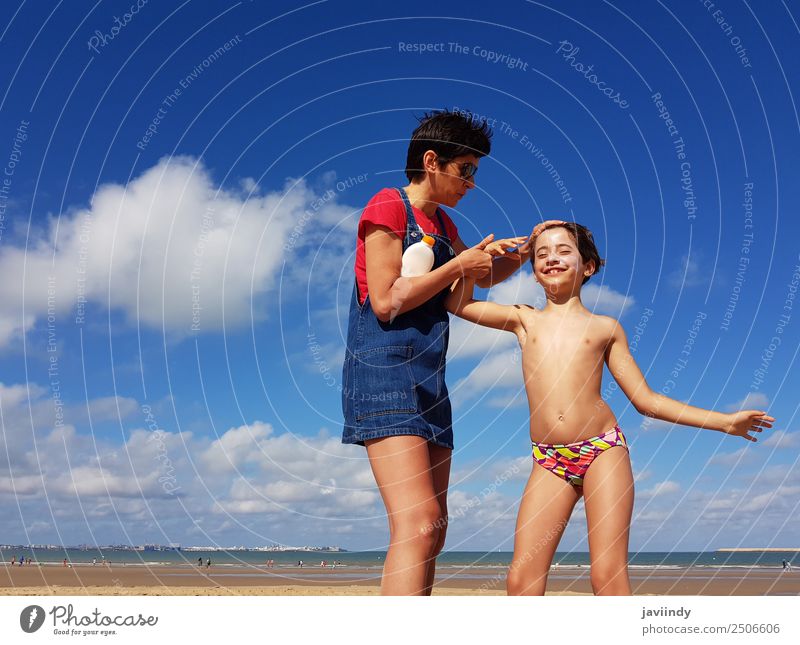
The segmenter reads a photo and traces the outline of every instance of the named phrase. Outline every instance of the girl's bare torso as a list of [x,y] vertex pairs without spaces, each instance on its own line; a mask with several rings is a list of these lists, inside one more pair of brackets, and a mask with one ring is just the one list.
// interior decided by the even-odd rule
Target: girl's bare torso
[[530,412],[530,435],[532,441],[556,444],[573,443],[599,435],[617,425],[616,417],[600,395],[605,355],[616,321],[608,317],[594,315],[586,310],[568,313],[537,310],[527,306],[519,306],[519,312],[522,328],[517,334],[522,352],[522,366]]

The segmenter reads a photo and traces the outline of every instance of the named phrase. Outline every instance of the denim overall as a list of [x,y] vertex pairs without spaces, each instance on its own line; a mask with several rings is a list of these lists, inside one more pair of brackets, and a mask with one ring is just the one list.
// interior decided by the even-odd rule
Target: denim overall
[[[344,416],[343,443],[364,445],[365,440],[398,435],[416,435],[445,448],[453,449],[452,416],[451,407],[445,382],[445,363],[449,337],[449,318],[443,302],[449,289],[443,290],[418,307],[397,316],[390,322],[381,322],[373,312],[368,295],[363,304],[359,303],[358,285],[356,280],[350,305],[346,352],[343,369],[342,403]],[[399,192],[405,206],[407,222],[403,243],[403,252],[412,244],[421,240],[423,234],[415,219],[411,205],[404,190],[400,187]],[[448,236],[428,233],[435,240],[433,269],[440,267],[455,256]],[[436,212],[441,232],[446,231],[439,209]]]

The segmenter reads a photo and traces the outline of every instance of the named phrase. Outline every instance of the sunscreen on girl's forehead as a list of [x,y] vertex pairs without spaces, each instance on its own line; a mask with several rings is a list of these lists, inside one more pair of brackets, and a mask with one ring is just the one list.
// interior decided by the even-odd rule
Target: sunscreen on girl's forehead
[[402,258],[401,273],[401,277],[415,277],[423,275],[430,271],[434,263],[434,255],[433,248],[435,240],[432,236],[424,235],[421,241],[410,245],[403,254]]

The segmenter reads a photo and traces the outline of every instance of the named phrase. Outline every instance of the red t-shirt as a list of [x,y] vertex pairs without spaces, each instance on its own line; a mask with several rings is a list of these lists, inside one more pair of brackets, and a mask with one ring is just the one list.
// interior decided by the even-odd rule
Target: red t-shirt
[[[376,194],[368,203],[363,211],[358,225],[357,244],[355,263],[355,273],[359,291],[360,303],[364,303],[368,293],[365,252],[366,223],[388,227],[392,231],[402,238],[405,234],[407,221],[404,202],[396,190],[391,188],[385,188]],[[452,245],[458,237],[458,229],[448,215],[440,208],[446,231],[440,231],[438,217],[434,214],[431,219],[422,211],[412,206],[415,219],[424,232],[445,235],[449,238]]]

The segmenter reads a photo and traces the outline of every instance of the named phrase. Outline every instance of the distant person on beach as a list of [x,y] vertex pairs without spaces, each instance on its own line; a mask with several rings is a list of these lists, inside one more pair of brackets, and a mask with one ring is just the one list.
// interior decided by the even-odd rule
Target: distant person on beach
[[596,595],[631,595],[627,564],[629,535],[634,498],[634,485],[626,438],[601,393],[604,363],[629,400],[640,414],[678,424],[715,430],[755,442],[754,434],[771,427],[775,419],[762,410],[747,410],[726,414],[687,405],[651,390],[630,352],[626,335],[616,319],[591,313],[581,302],[581,286],[600,270],[603,264],[590,231],[580,224],[563,222],[548,225],[541,233],[532,235],[534,279],[543,286],[548,301],[541,311],[527,305],[505,305],[473,299],[474,279],[468,277],[459,281],[445,303],[452,313],[474,323],[514,333],[522,350],[522,368],[530,411],[530,433],[533,457],[532,472],[522,495],[515,533],[514,553],[507,579],[508,595],[543,595],[553,556],[576,503],[583,497],[587,519],[592,587]]
[[207,569],[210,568],[211,564],[211,560],[212,559],[208,558],[206,563],[206,567]]
[[198,560],[198,566],[201,567],[203,566],[203,562],[202,557],[199,557]]
[[97,564],[97,559],[95,558],[93,558],[92,562],[92,566],[96,566]]
[[63,567],[67,567],[67,560],[66,557],[63,561]]
[[16,563],[16,556],[12,556],[12,560],[10,562],[10,566],[12,566],[13,567]]

